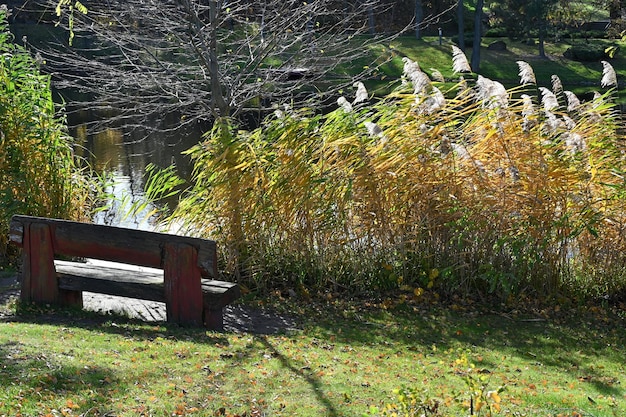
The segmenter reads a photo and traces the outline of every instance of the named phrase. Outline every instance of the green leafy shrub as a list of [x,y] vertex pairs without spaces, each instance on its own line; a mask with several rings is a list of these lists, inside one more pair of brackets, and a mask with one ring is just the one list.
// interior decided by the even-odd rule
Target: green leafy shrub
[[609,33],[605,30],[590,30],[570,29],[566,29],[558,32],[559,37],[567,39],[605,39],[609,38]]
[[604,47],[597,46],[599,47],[585,46],[580,45],[569,47],[563,54],[564,57],[571,60],[583,62],[597,62],[608,58],[607,54]]
[[64,118],[57,116],[51,94],[49,76],[41,75],[36,60],[22,47],[14,43],[7,25],[7,11],[5,6],[0,12],[0,257],[9,258],[7,243],[8,227],[11,216],[16,213],[64,218],[84,218],[90,205],[90,182],[83,174],[73,153],[71,137],[67,133]]
[[507,28],[503,27],[495,27],[487,29],[484,35],[485,38],[508,37],[509,36],[509,32]]

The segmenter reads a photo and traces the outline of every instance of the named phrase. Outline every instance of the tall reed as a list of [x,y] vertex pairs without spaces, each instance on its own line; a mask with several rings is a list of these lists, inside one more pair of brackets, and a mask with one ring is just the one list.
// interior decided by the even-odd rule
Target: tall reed
[[[437,287],[442,291],[476,291],[503,295],[522,292],[555,293],[583,286],[597,292],[624,289],[624,138],[611,99],[611,89],[584,104],[569,92],[551,91],[536,85],[530,66],[520,62],[522,86],[508,90],[498,83],[483,77],[446,84],[434,81],[407,57],[402,85],[378,102],[339,99],[337,109],[323,116],[310,110],[280,109],[255,131],[237,131],[230,120],[219,120],[201,143],[189,151],[195,164],[193,186],[184,193],[172,217],[191,233],[213,237],[222,243],[225,273],[235,273],[242,284],[261,289],[286,286],[304,291],[334,291],[343,289],[375,293],[400,286]],[[455,51],[455,68],[465,68],[457,60],[464,59]]]
[[0,261],[7,262],[11,258],[7,244],[8,226],[11,216],[16,213],[64,218],[82,218],[86,216],[90,201],[90,181],[81,171],[72,149],[72,138],[68,135],[64,118],[57,116],[51,93],[49,76],[40,74],[38,63],[24,48],[14,43],[7,24],[7,11],[5,6],[0,9],[0,103]]

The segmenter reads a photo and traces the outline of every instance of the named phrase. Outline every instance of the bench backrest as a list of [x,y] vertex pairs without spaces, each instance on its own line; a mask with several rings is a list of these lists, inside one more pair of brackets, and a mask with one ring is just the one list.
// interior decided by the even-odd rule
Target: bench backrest
[[166,245],[187,245],[196,249],[198,266],[203,276],[217,278],[217,254],[215,241],[176,235],[140,230],[54,219],[19,215],[12,216],[10,227],[10,240],[18,246],[22,246],[26,235],[32,226],[40,227],[44,225],[49,228],[54,254],[59,256],[91,258],[154,268],[163,268],[163,253]]

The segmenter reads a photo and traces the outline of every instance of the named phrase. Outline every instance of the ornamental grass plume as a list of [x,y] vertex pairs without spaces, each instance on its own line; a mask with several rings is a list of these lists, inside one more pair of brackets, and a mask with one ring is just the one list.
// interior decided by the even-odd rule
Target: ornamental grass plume
[[572,92],[567,90],[563,92],[566,97],[567,101],[567,111],[570,112],[577,110],[581,105],[581,103],[577,96]]
[[489,79],[480,75],[479,74],[476,83],[477,91],[476,98],[481,101],[483,106],[489,108],[506,108],[508,105],[508,93],[504,86],[500,83]]
[[353,108],[352,104],[349,103],[345,97],[342,96],[337,99],[337,103],[339,107],[340,107],[347,113],[351,112],[353,109]]
[[560,79],[557,75],[552,75],[551,78],[552,88],[552,92],[556,95],[564,94],[563,93],[563,88],[562,83]]
[[365,86],[362,82],[358,81],[353,84],[353,86],[357,89],[355,94],[355,98],[352,103],[352,105],[354,105],[365,102],[369,99],[369,95],[367,90]]
[[520,80],[521,85],[536,84],[536,80],[535,76],[534,71],[531,66],[527,62],[523,61],[516,61],[517,65],[518,64]]
[[454,45],[452,45],[453,61],[453,71],[456,73],[468,73],[472,72],[471,67],[464,52],[461,49]]
[[541,94],[541,101],[543,108],[547,113],[558,108],[559,104],[556,96],[553,92],[548,89],[544,87],[538,87]]
[[431,79],[434,81],[444,83],[445,81],[445,79],[441,72],[439,70],[432,68],[431,69]]
[[616,73],[612,65],[606,61],[601,61],[603,68],[601,83],[602,88],[613,87],[618,87],[617,77]]
[[414,61],[407,57],[403,57],[402,60],[404,64],[403,69],[403,75],[410,80],[413,80],[415,74],[422,71],[418,63]]

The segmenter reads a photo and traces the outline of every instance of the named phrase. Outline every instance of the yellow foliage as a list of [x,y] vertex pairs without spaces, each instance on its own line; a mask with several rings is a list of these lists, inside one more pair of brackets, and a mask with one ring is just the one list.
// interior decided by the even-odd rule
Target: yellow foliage
[[[556,290],[576,270],[591,270],[593,262],[610,253],[611,262],[600,262],[609,269],[625,264],[626,242],[622,232],[626,223],[623,142],[611,107],[599,99],[576,111],[535,109],[530,115],[523,101],[512,98],[522,91],[510,90],[506,107],[462,93],[460,84],[446,93],[445,106],[427,108],[429,89],[417,100],[412,87],[401,87],[373,107],[347,112],[342,108],[323,116],[296,110],[268,120],[255,132],[235,132],[228,120],[219,121],[203,142],[191,151],[195,166],[195,186],[172,217],[187,220],[193,228],[224,242],[228,268],[258,284],[263,273],[266,279],[317,279],[321,287],[335,284],[397,286],[418,284],[424,287],[473,285],[493,291],[510,291],[530,285],[542,293]],[[286,258],[291,268],[274,264]],[[423,290],[415,287],[414,294],[420,296]]]

